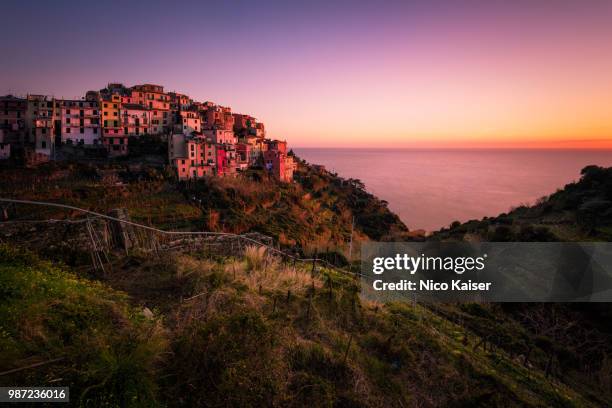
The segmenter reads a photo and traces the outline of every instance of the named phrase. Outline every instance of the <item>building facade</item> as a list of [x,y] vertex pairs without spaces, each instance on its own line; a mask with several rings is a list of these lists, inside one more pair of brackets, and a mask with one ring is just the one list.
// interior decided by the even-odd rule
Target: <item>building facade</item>
[[81,145],[97,145],[101,143],[100,111],[99,102],[91,100],[90,101],[82,100],[62,100],[60,110],[61,130],[60,134],[61,142],[66,144]]

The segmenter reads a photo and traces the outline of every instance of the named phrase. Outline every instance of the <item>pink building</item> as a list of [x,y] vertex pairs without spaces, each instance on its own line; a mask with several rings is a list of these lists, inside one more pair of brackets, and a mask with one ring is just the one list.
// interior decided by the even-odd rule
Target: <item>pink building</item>
[[164,89],[163,86],[151,84],[145,84],[141,85],[132,86],[132,90],[136,91],[138,95],[138,101],[151,110],[151,120],[149,132],[153,134],[159,134],[171,131],[172,122],[170,112],[170,104],[171,100],[170,95],[164,93]]
[[206,106],[205,109],[201,112],[202,118],[202,123],[203,129],[212,129],[217,128],[226,130],[233,131],[234,125],[234,117],[231,112],[231,108],[227,107],[223,107],[218,105],[214,105],[210,106]]
[[297,166],[292,156],[287,155],[287,149],[286,142],[282,141],[266,141],[267,149],[263,152],[265,166],[268,171],[275,177],[281,181],[290,182],[293,180],[293,173]]
[[192,134],[194,132],[201,132],[201,120],[199,115],[196,111],[188,110],[184,110],[179,112],[179,122],[176,127],[180,127],[180,130],[183,134],[188,135]]
[[217,157],[215,151],[215,147],[210,141],[200,137],[187,136],[181,133],[171,135],[168,140],[169,145],[168,149],[169,155],[169,162],[177,171],[178,178],[182,180],[201,178],[207,176],[214,175],[216,170],[216,163]]
[[150,133],[149,129],[151,121],[151,111],[147,108],[141,105],[135,104],[122,104],[121,109],[121,118],[123,130],[123,134],[127,136],[137,136]]

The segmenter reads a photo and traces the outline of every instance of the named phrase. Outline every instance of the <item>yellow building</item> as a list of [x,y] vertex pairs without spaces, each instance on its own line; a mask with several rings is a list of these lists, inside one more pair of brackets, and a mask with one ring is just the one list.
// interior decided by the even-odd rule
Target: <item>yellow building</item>
[[101,105],[103,136],[116,136],[123,135],[123,126],[122,126],[120,113],[121,109],[121,96],[117,94],[113,94],[102,97]]

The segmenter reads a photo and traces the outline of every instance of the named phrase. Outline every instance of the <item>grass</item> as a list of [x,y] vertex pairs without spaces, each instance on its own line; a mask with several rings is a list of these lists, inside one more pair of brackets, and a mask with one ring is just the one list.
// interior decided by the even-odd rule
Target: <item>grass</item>
[[146,320],[141,313],[128,305],[126,295],[99,283],[82,279],[56,266],[38,259],[31,253],[20,251],[5,245],[0,246],[0,371],[7,371],[59,358],[62,360],[35,368],[22,370],[0,377],[3,385],[28,384],[41,386],[70,385],[72,399],[86,405],[154,406],[157,400],[157,389],[155,379],[155,367],[165,343],[163,330],[156,320]]

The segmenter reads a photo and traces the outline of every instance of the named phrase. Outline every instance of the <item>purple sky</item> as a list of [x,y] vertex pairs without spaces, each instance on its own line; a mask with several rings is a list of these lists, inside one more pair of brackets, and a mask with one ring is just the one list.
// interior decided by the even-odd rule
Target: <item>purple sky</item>
[[44,93],[62,97],[82,96],[87,89],[98,89],[115,80],[130,86],[139,83],[157,83],[200,100],[210,100],[232,107],[235,111],[250,113],[264,121],[272,137],[287,139],[293,146],[372,146],[480,143],[495,141],[502,143],[549,143],[586,140],[606,141],[612,137],[612,45],[612,1],[436,1],[413,2],[276,2],[230,1],[209,3],[134,1],[112,2],[5,2],[2,6],[3,22],[0,26],[0,94]]

